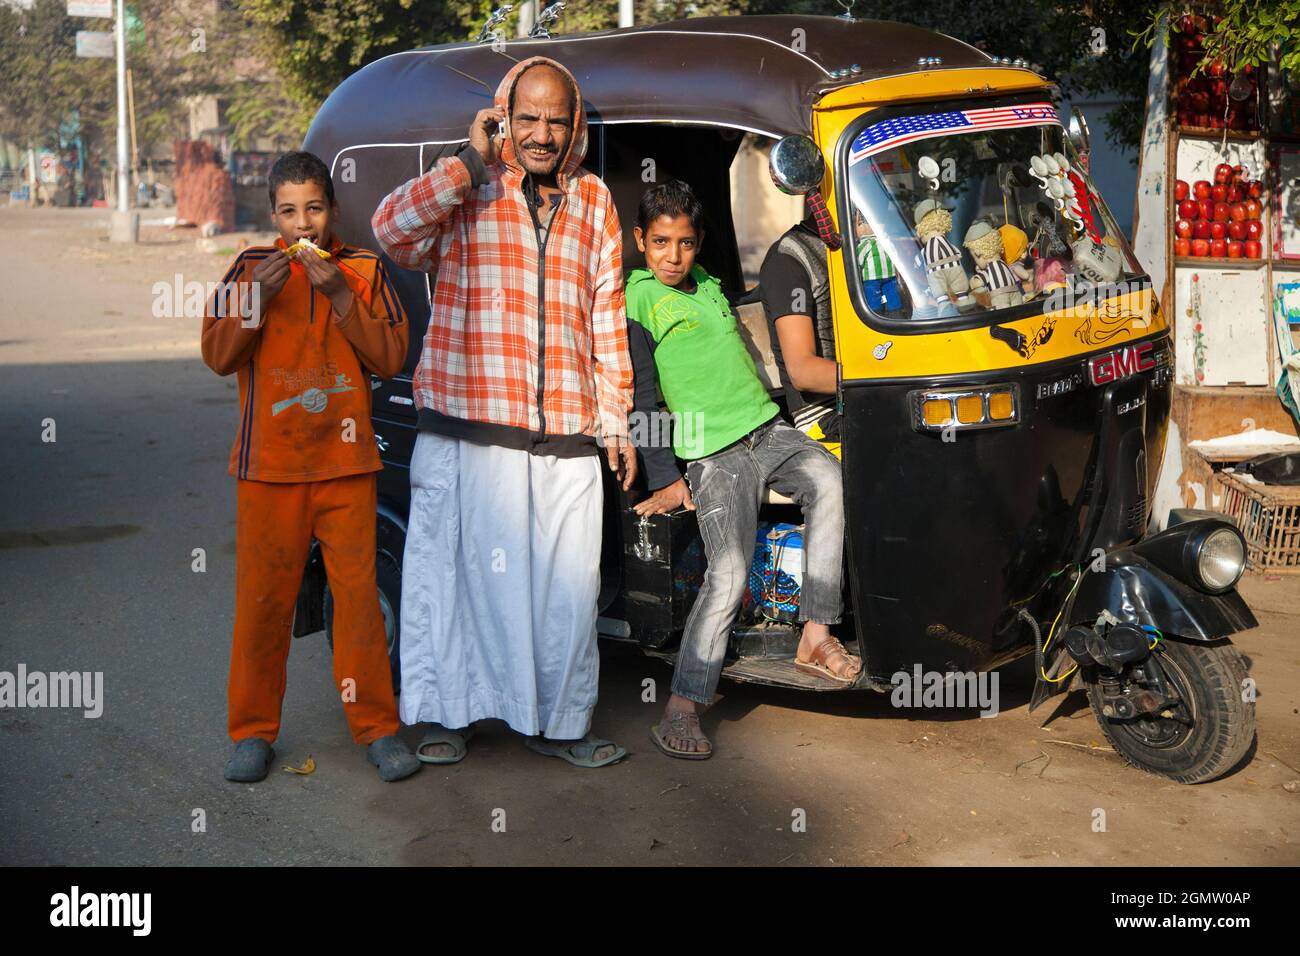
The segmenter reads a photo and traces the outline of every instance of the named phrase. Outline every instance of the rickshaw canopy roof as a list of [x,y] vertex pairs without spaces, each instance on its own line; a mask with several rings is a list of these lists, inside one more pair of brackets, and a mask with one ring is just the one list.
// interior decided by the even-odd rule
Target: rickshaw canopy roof
[[[336,150],[352,144],[447,143],[461,142],[476,111],[491,105],[497,84],[514,61],[542,54],[562,63],[577,77],[590,123],[669,122],[720,125],[776,136],[810,132],[811,106],[823,92],[844,85],[917,71],[918,57],[940,57],[943,64],[925,70],[988,67],[992,62],[988,54],[950,37],[903,23],[823,17],[781,16],[704,17],[604,32],[506,41],[503,46],[486,43],[448,44],[390,55],[366,66],[341,84],[321,108],[308,139]],[[862,70],[840,78],[831,72],[856,66]]]

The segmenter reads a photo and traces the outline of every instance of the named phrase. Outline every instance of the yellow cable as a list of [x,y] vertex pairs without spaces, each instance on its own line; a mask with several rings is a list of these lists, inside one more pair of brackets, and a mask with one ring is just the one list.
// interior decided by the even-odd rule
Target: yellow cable
[[[1084,572],[1076,565],[1079,574],[1052,624],[1047,641],[1043,644],[1043,654],[1045,659],[1048,648],[1053,640],[1056,628],[1065,609],[1070,603],[1081,582]],[[1066,673],[1056,678],[1049,678],[1040,666],[1040,674],[1042,679],[1050,683],[1060,683],[1072,675],[1078,668],[1077,662]]]

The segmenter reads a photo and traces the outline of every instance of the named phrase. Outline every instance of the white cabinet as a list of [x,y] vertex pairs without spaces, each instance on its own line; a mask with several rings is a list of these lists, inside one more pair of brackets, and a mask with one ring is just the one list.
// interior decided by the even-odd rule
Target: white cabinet
[[1207,265],[1177,267],[1175,285],[1177,378],[1179,384],[1210,386],[1235,385],[1270,385],[1271,355],[1270,322],[1266,292],[1267,270],[1261,267],[1245,269]]

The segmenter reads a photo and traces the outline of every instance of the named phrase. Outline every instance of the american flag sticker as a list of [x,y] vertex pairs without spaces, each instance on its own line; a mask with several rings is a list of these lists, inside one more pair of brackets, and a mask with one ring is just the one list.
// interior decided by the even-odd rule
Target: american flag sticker
[[1028,104],[900,117],[887,120],[866,127],[853,141],[849,161],[853,165],[874,154],[918,140],[945,135],[956,135],[993,129],[1055,125],[1061,125],[1056,109],[1049,103]]

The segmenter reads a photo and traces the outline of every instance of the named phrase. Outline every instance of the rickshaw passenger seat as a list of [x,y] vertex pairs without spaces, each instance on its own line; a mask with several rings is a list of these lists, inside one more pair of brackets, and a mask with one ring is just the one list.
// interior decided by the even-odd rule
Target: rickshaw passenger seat
[[764,311],[760,302],[734,308],[741,336],[754,361],[760,379],[768,392],[781,391],[780,377],[770,345],[770,336]]

